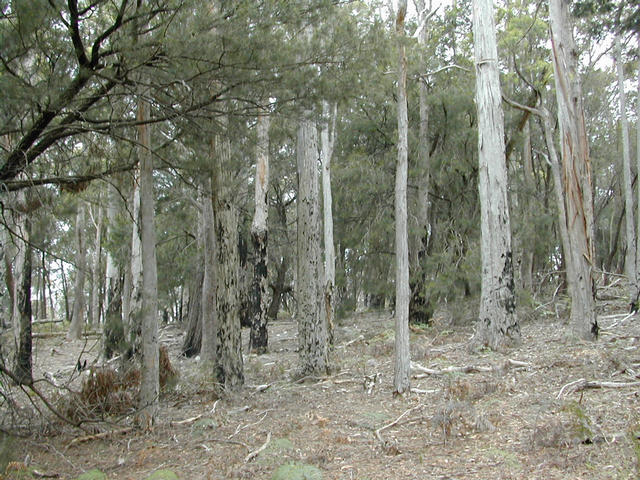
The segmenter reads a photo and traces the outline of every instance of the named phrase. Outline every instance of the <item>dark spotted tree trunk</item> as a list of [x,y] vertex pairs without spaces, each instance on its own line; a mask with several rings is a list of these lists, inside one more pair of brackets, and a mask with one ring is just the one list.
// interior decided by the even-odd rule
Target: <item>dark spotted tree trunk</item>
[[24,262],[22,266],[21,282],[17,286],[17,292],[16,299],[19,312],[18,337],[18,342],[15,354],[14,369],[14,375],[20,384],[29,384],[33,382],[32,369],[32,307],[31,303],[32,261],[32,248],[29,242],[31,221],[26,217],[24,221],[23,239],[21,247],[24,249]]

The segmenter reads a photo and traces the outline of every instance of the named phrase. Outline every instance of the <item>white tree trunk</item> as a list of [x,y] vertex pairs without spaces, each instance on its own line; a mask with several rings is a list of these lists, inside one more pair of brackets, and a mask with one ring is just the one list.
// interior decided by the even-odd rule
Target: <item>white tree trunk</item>
[[408,113],[406,87],[407,77],[407,61],[404,43],[404,23],[407,6],[407,0],[400,0],[396,20],[396,32],[398,52],[397,118],[398,134],[397,161],[395,183],[395,249],[396,271],[395,278],[396,289],[394,379],[394,391],[400,394],[410,391],[410,364],[409,331],[408,325],[410,293],[409,282],[408,237],[407,220],[407,192],[408,170]]
[[[636,171],[640,173],[640,121],[637,119],[640,119],[640,93],[640,59],[639,57],[637,68],[638,71],[637,76],[636,109]],[[640,185],[637,189],[637,197],[636,212],[637,218],[636,229],[637,227],[636,236],[636,275],[640,270],[640,250],[638,247],[640,236]],[[633,300],[637,307],[638,297],[640,294],[640,286],[636,285],[638,292],[637,297]],[[640,35],[638,35],[638,49],[640,52]]]
[[138,351],[141,331],[142,287],[143,282],[142,271],[143,270],[142,261],[141,226],[139,222],[140,214],[140,191],[141,173],[139,165],[134,175],[132,196],[133,204],[132,219],[133,217],[131,247],[129,268],[128,289],[126,302],[123,301],[123,314],[125,321],[125,328],[128,339],[135,350]]
[[625,267],[625,272],[627,276],[629,297],[632,302],[636,298],[638,291],[638,281],[636,265],[636,239],[634,215],[633,189],[632,185],[631,162],[629,131],[626,96],[624,84],[623,55],[620,37],[616,35],[615,44],[615,56],[618,81],[620,115],[622,136],[623,158],[623,178],[625,205],[626,246]]
[[326,324],[322,320],[319,302],[321,287],[321,280],[318,276],[320,257],[319,224],[318,174],[317,170],[318,156],[317,133],[316,126],[309,118],[311,113],[307,111],[300,120],[297,136],[297,160],[298,182],[297,211],[297,268],[296,289],[300,367],[300,375],[325,374],[328,370],[328,357]]
[[[143,422],[149,425],[154,423],[158,412],[159,382],[158,308],[155,218],[155,201],[153,189],[153,158],[151,152],[150,129],[149,124],[141,124],[138,128],[138,133],[140,169],[140,214],[138,220],[140,228],[142,280],[140,323],[141,335],[141,377],[139,407]],[[137,117],[140,122],[146,122],[150,119],[149,104],[141,99],[138,104],[138,110]]]
[[593,199],[588,143],[585,125],[581,89],[577,64],[578,54],[574,43],[572,23],[569,10],[570,0],[550,0],[550,18],[552,49],[558,108],[558,117],[560,132],[566,212],[567,216],[567,231],[569,236],[572,264],[571,276],[567,281],[573,285],[570,289],[571,299],[571,322],[575,336],[585,339],[595,339],[598,334],[598,326],[595,312],[595,283],[592,276],[595,262]]
[[85,321],[86,302],[85,297],[84,290],[86,274],[86,252],[85,229],[86,225],[85,205],[83,200],[79,200],[78,203],[76,219],[76,257],[75,261],[76,273],[74,288],[74,298],[72,318],[67,337],[70,341],[81,338],[83,328]]
[[[523,162],[525,183],[527,192],[534,192],[536,187],[534,174],[530,122],[528,118],[523,128]],[[535,250],[531,244],[528,248],[523,248],[521,268],[521,285],[524,290],[531,291],[533,284],[534,252]],[[530,228],[534,226],[534,209],[533,202],[529,202],[524,207],[526,217],[525,222]],[[525,236],[524,241],[528,241]],[[532,233],[532,230],[528,230]]]
[[255,211],[251,229],[252,241],[256,257],[254,267],[254,276],[252,288],[252,316],[250,336],[250,350],[260,353],[266,353],[268,345],[267,314],[268,304],[268,231],[267,227],[268,211],[269,165],[269,133],[270,117],[266,114],[258,115],[257,126],[256,173],[254,182],[255,186]]
[[335,252],[333,230],[332,197],[331,182],[331,161],[334,147],[336,130],[337,105],[329,106],[328,102],[323,101],[323,121],[321,131],[321,153],[322,175],[323,210],[324,248],[324,272],[325,276],[322,307],[325,313],[329,343],[333,343],[334,329],[335,291]]
[[101,278],[102,236],[103,212],[102,205],[97,205],[97,219],[95,219],[96,237],[95,236],[94,254],[92,264],[92,273],[90,311],[91,313],[89,317],[91,325],[99,325],[101,313],[100,306]]
[[478,119],[478,133],[479,183],[481,218],[482,285],[479,315],[472,343],[473,347],[486,346],[493,349],[501,349],[519,342],[520,331],[515,312],[515,288],[513,270],[510,221],[508,199],[508,186],[504,138],[504,123],[499,75],[493,4],[492,0],[474,0],[473,16],[474,49],[476,73],[476,103]]

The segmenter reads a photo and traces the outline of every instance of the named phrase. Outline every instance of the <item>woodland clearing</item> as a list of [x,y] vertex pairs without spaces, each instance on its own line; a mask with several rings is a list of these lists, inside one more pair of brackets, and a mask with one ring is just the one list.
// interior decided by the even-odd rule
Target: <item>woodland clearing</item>
[[[6,441],[5,460],[22,461],[28,453],[31,468],[42,474],[71,479],[97,468],[109,479],[143,479],[159,470],[171,470],[181,479],[275,478],[286,464],[310,465],[306,478],[343,479],[588,479],[638,478],[640,455],[640,323],[637,315],[625,315],[622,302],[611,301],[599,303],[601,334],[598,342],[590,343],[569,338],[561,307],[543,304],[521,317],[522,346],[507,352],[470,354],[465,345],[472,332],[468,319],[457,318],[448,310],[440,310],[429,327],[412,329],[411,348],[414,365],[411,395],[392,397],[393,320],[388,311],[359,313],[343,319],[336,332],[332,375],[322,378],[291,379],[297,363],[295,320],[282,319],[270,325],[270,354],[244,356],[246,385],[237,392],[217,396],[215,387],[204,382],[196,360],[178,357],[183,334],[177,325],[163,327],[160,338],[180,376],[177,384],[162,397],[159,421],[152,429],[133,429],[127,415],[84,425],[99,435],[88,436],[49,415],[34,415],[25,395],[12,386],[10,398],[21,405],[20,415],[31,420],[31,435]],[[47,336],[35,339],[34,378],[50,378],[60,385],[75,375],[69,386],[76,391],[85,373],[73,374],[79,358],[95,364],[100,341],[94,337],[72,342]],[[43,391],[51,391],[51,383],[39,383]]]

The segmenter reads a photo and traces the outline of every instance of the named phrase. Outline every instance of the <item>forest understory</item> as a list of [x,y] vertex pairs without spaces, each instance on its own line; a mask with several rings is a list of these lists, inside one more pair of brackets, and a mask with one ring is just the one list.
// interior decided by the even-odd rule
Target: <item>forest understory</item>
[[[22,425],[22,437],[3,437],[0,453],[3,470],[11,459],[6,478],[32,478],[16,476],[26,458],[34,477],[132,479],[169,478],[190,479],[417,479],[636,479],[640,472],[640,322],[622,300],[599,301],[600,339],[594,343],[570,339],[566,316],[566,302],[559,299],[521,311],[522,346],[507,352],[468,353],[466,346],[471,334],[471,308],[439,309],[429,327],[411,329],[411,353],[413,365],[412,393],[399,398],[392,395],[393,319],[388,311],[374,311],[351,315],[340,322],[332,355],[333,373],[325,378],[292,379],[298,362],[295,319],[281,319],[269,326],[270,353],[244,356],[246,385],[237,392],[218,395],[215,386],[204,382],[197,360],[178,357],[183,333],[177,324],[161,329],[161,340],[180,379],[163,394],[158,424],[149,429],[134,428],[128,412],[83,424],[86,433],[55,418],[31,392],[3,384],[2,415],[3,430]],[[99,336],[69,343],[60,336],[44,335],[35,339],[34,378],[48,378],[35,384],[59,408],[68,402],[69,390],[52,388],[53,383],[76,391],[98,365]],[[88,361],[87,370],[77,374],[78,361]],[[247,352],[248,331],[242,331]],[[54,329],[42,326],[40,335]]]

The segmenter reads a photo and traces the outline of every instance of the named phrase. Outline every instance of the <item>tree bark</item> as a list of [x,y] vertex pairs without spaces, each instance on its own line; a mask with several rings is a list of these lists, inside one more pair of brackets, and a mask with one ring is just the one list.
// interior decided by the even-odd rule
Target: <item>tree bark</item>
[[319,208],[317,164],[318,160],[317,129],[315,125],[310,119],[311,112],[305,111],[299,122],[297,136],[297,164],[298,184],[297,207],[297,267],[296,294],[297,304],[300,375],[325,375],[328,370],[328,357],[326,324],[322,320],[319,301],[321,289],[318,276],[320,257],[319,232]]
[[[202,290],[196,294],[200,302],[200,307],[197,313],[200,318],[200,335],[201,341],[197,347],[201,357],[201,361],[204,370],[213,371],[216,363],[216,330],[217,326],[216,317],[216,264],[215,260],[216,244],[214,229],[214,214],[210,175],[209,170],[209,176],[204,183],[203,190],[200,200],[200,223],[198,231],[199,242],[203,257],[202,283],[198,284]],[[211,155],[215,155],[214,150]]]
[[268,306],[268,232],[267,228],[268,210],[267,194],[269,187],[269,129],[270,119],[268,115],[264,114],[258,116],[257,127],[257,153],[255,182],[255,211],[251,229],[251,234],[254,251],[256,255],[252,288],[252,317],[250,333],[250,350],[259,353],[266,353],[268,346],[267,312]]
[[76,221],[76,259],[75,263],[76,271],[76,275],[74,287],[74,300],[71,321],[67,338],[70,340],[80,339],[85,321],[86,303],[84,291],[86,272],[86,249],[85,232],[86,222],[85,205],[83,200],[79,200],[78,203]]
[[322,308],[324,308],[327,325],[327,331],[329,344],[333,344],[334,337],[335,297],[335,252],[333,230],[332,195],[331,180],[331,161],[335,142],[337,109],[337,105],[329,106],[328,102],[323,101],[323,122],[321,132],[321,153],[322,175],[323,209],[324,256],[325,278],[324,283]]
[[584,118],[581,89],[577,65],[578,54],[574,43],[572,22],[569,10],[570,0],[550,0],[550,17],[552,52],[556,87],[562,156],[567,229],[570,243],[570,256],[573,263],[569,278],[571,301],[571,322],[574,333],[577,337],[590,340],[596,339],[599,329],[595,312],[595,282],[593,276],[595,261],[593,200],[591,174],[588,143]]
[[17,337],[18,341],[15,354],[14,369],[14,373],[20,384],[30,384],[33,382],[32,365],[32,317],[31,294],[32,260],[32,248],[30,242],[31,220],[25,215],[22,232],[22,239],[20,248],[24,251],[24,260],[21,266],[20,282],[17,286],[16,299],[19,315],[17,329],[18,334]]
[[396,20],[396,35],[398,55],[397,116],[398,135],[397,160],[395,182],[395,259],[396,263],[395,282],[396,287],[395,316],[394,382],[394,391],[399,394],[410,391],[410,358],[408,321],[409,317],[409,303],[410,299],[408,245],[407,212],[408,152],[408,113],[406,84],[407,80],[407,61],[404,43],[405,39],[405,19],[407,7],[407,0],[400,0]]
[[475,0],[473,4],[473,24],[476,77],[476,102],[478,121],[479,183],[481,218],[482,283],[479,316],[471,343],[473,348],[485,346],[497,350],[516,344],[520,339],[520,330],[516,315],[515,292],[508,197],[508,188],[504,136],[504,123],[499,76],[493,0]]
[[236,389],[244,383],[244,379],[238,292],[239,283],[238,222],[238,214],[234,199],[231,150],[229,137],[225,135],[216,135],[213,162],[213,196],[214,230],[215,238],[216,294],[215,298],[217,327],[216,332],[216,380],[228,389]]
[[97,326],[100,322],[101,310],[100,306],[101,282],[101,263],[102,249],[101,245],[102,241],[102,232],[103,214],[101,205],[97,205],[97,218],[95,222],[96,233],[94,251],[94,255],[92,265],[92,284],[90,308],[90,324]]
[[147,122],[150,118],[150,106],[144,99],[139,99],[137,117],[141,124],[138,128],[138,154],[140,162],[140,211],[138,222],[140,229],[142,280],[140,322],[141,338],[141,373],[139,407],[139,419],[148,426],[155,423],[158,411],[159,383],[158,309],[155,216],[155,201],[153,189],[153,160],[151,150],[150,127]]
[[[525,228],[529,235],[523,238],[521,271],[521,285],[524,290],[528,291],[532,291],[533,283],[533,276],[535,253],[534,245],[527,245],[524,243],[536,238],[535,226],[534,207],[533,198],[527,198],[523,206],[525,211]],[[532,150],[530,121],[527,119],[523,128],[523,166],[526,189],[527,194],[534,192],[536,187],[534,174]]]

